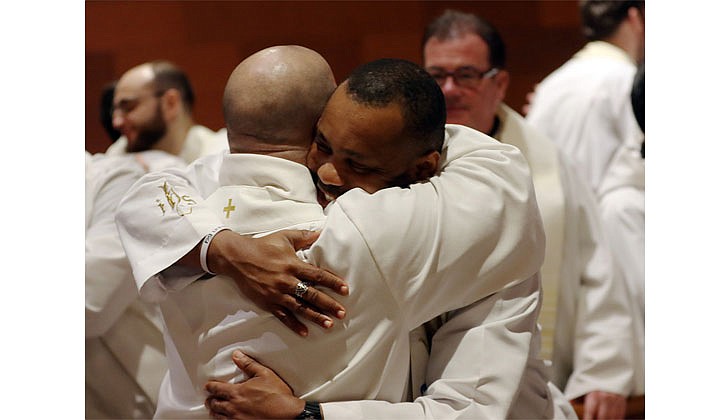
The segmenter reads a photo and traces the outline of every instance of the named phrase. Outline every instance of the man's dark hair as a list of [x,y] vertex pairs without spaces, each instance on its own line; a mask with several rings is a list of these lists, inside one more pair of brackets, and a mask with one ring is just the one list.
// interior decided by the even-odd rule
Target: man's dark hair
[[636,119],[643,133],[645,132],[645,67],[643,62],[638,68],[634,79],[631,94],[631,102],[633,111]]
[[446,116],[446,107],[444,97],[438,84],[421,66],[406,60],[384,58],[367,63],[356,68],[347,79],[347,94],[357,103],[374,107],[383,107],[395,102],[399,103],[402,110],[404,122],[403,134],[409,138],[418,141],[424,152],[441,151],[444,139]]
[[506,50],[504,42],[502,38],[496,29],[492,24],[476,15],[448,9],[441,15],[434,20],[427,26],[423,35],[421,46],[423,52],[425,45],[430,38],[434,37],[440,41],[460,37],[468,33],[473,33],[479,36],[488,45],[489,53],[489,61],[491,66],[503,69],[506,63]]
[[154,74],[154,82],[155,91],[160,94],[170,89],[175,89],[179,91],[187,112],[191,112],[194,104],[195,96],[187,75],[175,65],[168,61],[158,60],[150,63]]
[[626,1],[612,0],[580,0],[579,4],[582,23],[582,32],[589,41],[603,40],[611,36],[628,14],[628,10],[633,7],[643,12],[644,10],[644,1],[630,0]]
[[101,124],[112,142],[116,141],[121,135],[121,133],[113,127],[113,117],[112,110],[116,81],[107,83],[102,89],[102,92],[100,97],[99,112],[99,116]]

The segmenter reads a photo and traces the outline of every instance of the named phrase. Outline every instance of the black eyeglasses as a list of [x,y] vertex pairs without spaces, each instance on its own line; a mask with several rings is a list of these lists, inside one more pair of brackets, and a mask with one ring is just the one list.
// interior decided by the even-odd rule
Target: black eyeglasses
[[498,68],[494,67],[488,70],[482,71],[472,67],[467,66],[465,67],[461,67],[452,72],[447,72],[443,69],[438,67],[430,67],[426,69],[427,71],[441,87],[445,84],[448,77],[452,77],[454,82],[459,86],[469,88],[475,88],[480,81],[484,78],[492,78],[499,72]]

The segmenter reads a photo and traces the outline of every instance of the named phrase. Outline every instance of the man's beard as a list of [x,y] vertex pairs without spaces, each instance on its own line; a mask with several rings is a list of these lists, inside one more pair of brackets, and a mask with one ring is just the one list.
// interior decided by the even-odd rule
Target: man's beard
[[140,127],[138,133],[136,140],[127,144],[127,152],[131,153],[149,150],[158,143],[161,138],[164,137],[167,131],[167,127],[163,118],[162,117],[161,109],[158,108],[154,117],[151,121],[144,126]]

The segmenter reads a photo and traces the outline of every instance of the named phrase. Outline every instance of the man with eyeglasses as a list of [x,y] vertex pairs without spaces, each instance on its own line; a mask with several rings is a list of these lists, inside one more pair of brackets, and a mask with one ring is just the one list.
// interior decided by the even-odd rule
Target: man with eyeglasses
[[564,161],[551,141],[526,123],[522,117],[503,103],[509,82],[509,74],[505,69],[506,53],[504,43],[496,29],[486,21],[474,15],[448,10],[427,27],[423,39],[424,68],[438,81],[447,102],[447,122],[466,125],[484,132],[501,141],[518,147],[529,161],[547,238],[547,254],[541,271],[544,300],[539,319],[543,334],[541,357],[552,362],[552,379],[586,418],[624,418],[626,397],[632,391],[633,363],[633,349],[632,320],[624,281],[615,269],[599,217],[595,199],[589,188]]
[[158,307],[139,300],[129,263],[120,241],[114,218],[115,209],[127,189],[147,172],[172,167],[181,167],[198,157],[227,148],[226,131],[214,132],[193,122],[192,111],[194,95],[187,76],[173,64],[165,61],[155,61],[137,66],[124,73],[115,88],[111,113],[113,126],[123,134],[106,152],[93,155],[86,152],[86,179],[85,192],[86,214],[85,253],[85,342],[86,418],[150,418],[154,413],[160,383],[167,368]]

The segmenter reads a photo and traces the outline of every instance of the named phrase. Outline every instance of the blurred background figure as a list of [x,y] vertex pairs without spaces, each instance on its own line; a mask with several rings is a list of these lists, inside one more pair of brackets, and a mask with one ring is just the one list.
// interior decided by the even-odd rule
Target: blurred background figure
[[114,128],[124,135],[110,146],[106,153],[112,155],[150,150],[160,150],[181,158],[188,164],[199,157],[227,149],[227,138],[225,129],[215,132],[206,127],[196,124],[192,112],[195,96],[186,74],[172,63],[165,61],[155,61],[139,65],[127,71],[116,84],[112,109],[112,122]]
[[[636,74],[631,95],[631,102],[635,118],[643,133],[633,141],[626,142],[618,151],[612,161],[600,191],[599,205],[602,219],[607,227],[606,232],[618,269],[625,280],[630,294],[630,303],[634,306],[636,337],[636,352],[637,357],[635,390],[644,394],[644,387],[645,287],[645,188],[644,129],[645,125],[644,114],[644,65],[641,65]],[[641,406],[644,412],[644,398],[637,398],[641,404],[634,403],[636,409]]]
[[644,58],[645,23],[644,16],[644,1],[584,0],[579,2],[584,34],[589,42],[569,60],[538,84],[526,119],[551,138],[569,160],[573,161],[578,172],[586,178],[591,188],[597,192],[604,179],[609,164],[620,146],[635,137],[639,131],[630,103],[630,94],[637,66]]
[[155,411],[160,383],[167,369],[162,332],[162,323],[158,306],[140,300],[127,257],[122,247],[114,219],[117,205],[130,186],[146,172],[173,167],[180,168],[200,156],[227,149],[226,131],[215,132],[195,123],[192,114],[194,94],[186,74],[173,64],[165,61],[154,61],[136,66],[124,73],[118,82],[107,84],[101,97],[100,114],[101,123],[113,142],[106,153],[86,154],[85,302],[86,418],[152,418]]
[[630,308],[624,282],[615,269],[599,216],[595,199],[590,189],[561,156],[554,144],[503,102],[511,76],[506,69],[506,49],[502,38],[493,25],[475,15],[448,10],[428,25],[423,38],[424,67],[440,83],[447,105],[447,122],[466,125],[484,132],[499,140],[516,146],[523,152],[531,167],[534,185],[544,223],[547,241],[546,258],[541,270],[544,295],[539,321],[543,334],[542,357],[553,362],[551,378],[572,402],[585,401],[590,416],[596,418],[621,418],[625,416],[626,397],[631,391],[633,364],[633,343]]
[[637,411],[644,410],[645,379],[644,374],[644,162],[642,158],[644,135],[638,124],[639,113],[644,116],[643,107],[633,108],[632,103],[637,70],[644,63],[645,33],[645,12],[644,1],[582,0],[579,4],[583,33],[589,42],[569,60],[538,84],[526,119],[548,135],[564,153],[565,157],[573,162],[578,173],[586,179],[598,200],[605,230],[609,234],[612,253],[629,289],[635,320],[634,324],[636,338],[634,382],[629,403]]

